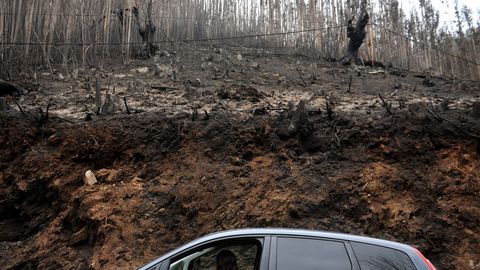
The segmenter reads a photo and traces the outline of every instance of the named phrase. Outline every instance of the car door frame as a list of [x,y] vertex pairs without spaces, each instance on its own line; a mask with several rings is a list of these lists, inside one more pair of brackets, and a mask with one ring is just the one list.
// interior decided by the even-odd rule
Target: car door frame
[[340,239],[328,238],[311,236],[291,235],[273,235],[271,238],[270,248],[269,265],[269,270],[277,270],[277,248],[278,238],[292,238],[301,239],[314,240],[325,241],[342,242],[344,245],[346,250],[352,266],[351,270],[361,270],[359,264],[352,248],[349,241],[347,241]]
[[164,260],[160,262],[156,269],[163,270],[168,270],[172,259],[177,258],[192,252],[196,250],[200,249],[205,246],[215,245],[215,243],[225,243],[232,242],[233,244],[236,242],[241,242],[251,240],[255,240],[259,241],[261,246],[260,263],[258,270],[269,270],[269,260],[271,244],[271,235],[243,235],[241,236],[237,236],[225,237],[214,239],[199,243],[193,246],[173,254]]

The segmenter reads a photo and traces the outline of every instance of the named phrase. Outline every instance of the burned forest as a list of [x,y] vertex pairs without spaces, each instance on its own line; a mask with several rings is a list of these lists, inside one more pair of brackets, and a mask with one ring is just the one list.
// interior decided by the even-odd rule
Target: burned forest
[[458,1],[347,0],[144,0],[0,0],[0,269],[136,269],[169,251],[196,238],[217,231],[240,228],[298,228],[360,235],[401,242],[417,247],[439,269],[480,270],[480,6],[467,6]]

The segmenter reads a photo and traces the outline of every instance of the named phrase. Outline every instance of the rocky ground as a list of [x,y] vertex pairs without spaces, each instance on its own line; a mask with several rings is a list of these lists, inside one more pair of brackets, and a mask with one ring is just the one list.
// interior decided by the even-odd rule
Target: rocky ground
[[[18,102],[21,112],[16,105],[0,114],[2,155],[0,161],[0,263],[6,269],[127,269],[138,267],[172,248],[202,235],[218,230],[247,227],[294,227],[354,233],[415,244],[441,269],[480,269],[480,122],[478,108],[480,83],[394,69],[363,67],[348,68],[300,55],[283,55],[247,48],[186,46],[167,50],[150,60],[119,64],[113,60],[94,70],[73,69],[39,70],[16,82],[29,90]],[[91,170],[98,183],[85,185],[85,172]]]

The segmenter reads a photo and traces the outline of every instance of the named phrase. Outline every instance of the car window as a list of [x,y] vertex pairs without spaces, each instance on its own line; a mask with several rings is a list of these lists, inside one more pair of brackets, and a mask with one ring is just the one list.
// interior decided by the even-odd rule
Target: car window
[[344,244],[341,242],[311,239],[291,238],[278,238],[277,243],[277,270],[348,270],[352,269],[351,262]]
[[416,270],[416,268],[411,260],[408,255],[401,251],[389,248],[373,245],[361,243],[352,242],[351,244],[358,261],[359,261],[362,270]]
[[227,269],[250,270],[256,270],[257,260],[258,260],[257,256],[259,249],[259,244],[251,244],[210,246],[202,248],[195,252],[182,257],[171,263],[169,267],[170,270],[217,270],[217,259],[220,264],[231,266],[236,265],[236,268],[229,268]]

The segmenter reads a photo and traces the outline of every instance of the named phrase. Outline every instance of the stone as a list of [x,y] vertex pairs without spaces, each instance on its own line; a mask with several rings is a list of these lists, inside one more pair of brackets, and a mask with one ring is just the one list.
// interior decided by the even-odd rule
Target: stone
[[132,81],[128,81],[127,83],[127,87],[126,91],[129,92],[135,92],[136,90],[135,83]]
[[160,57],[170,57],[170,53],[169,53],[166,51],[161,51],[159,54]]
[[212,66],[212,62],[203,62],[201,65],[201,69],[204,70],[205,70],[211,66]]
[[201,80],[199,78],[195,78],[194,80],[189,83],[194,87],[201,87],[203,85]]
[[84,181],[85,185],[89,185],[89,186],[93,185],[97,183],[97,180],[95,176],[92,171],[88,170],[85,173],[84,177]]
[[66,79],[65,78],[62,73],[58,73],[58,80],[62,81]]
[[75,245],[88,240],[89,237],[88,232],[88,227],[86,226],[81,229],[73,234],[72,235],[70,238],[70,243],[71,245]]
[[126,75],[122,74],[117,74],[113,76],[115,79],[122,79],[128,77]]
[[136,72],[141,74],[145,74],[149,72],[149,68],[147,67],[144,67],[136,69]]
[[161,78],[165,78],[170,77],[172,76],[174,72],[171,66],[163,64],[155,64],[155,69],[154,74],[155,76],[159,76]]
[[99,180],[110,184],[115,183],[120,181],[120,172],[119,170],[111,169],[101,169],[96,172],[96,176],[97,175]]
[[252,62],[251,65],[251,67],[257,70],[261,69],[260,68],[260,64],[257,62]]
[[237,58],[238,61],[242,61],[243,60],[243,56],[239,53],[236,58]]

